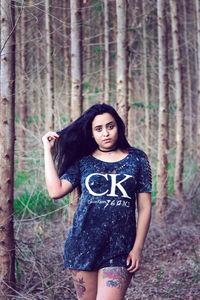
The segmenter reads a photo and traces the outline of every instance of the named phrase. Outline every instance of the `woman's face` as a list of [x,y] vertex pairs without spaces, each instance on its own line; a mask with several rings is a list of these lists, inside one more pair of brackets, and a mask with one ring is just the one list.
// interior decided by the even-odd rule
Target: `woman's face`
[[101,150],[109,150],[115,147],[118,139],[118,131],[117,124],[115,120],[111,114],[107,113],[104,113],[100,115],[97,115],[94,119],[92,123],[92,133],[93,137]]

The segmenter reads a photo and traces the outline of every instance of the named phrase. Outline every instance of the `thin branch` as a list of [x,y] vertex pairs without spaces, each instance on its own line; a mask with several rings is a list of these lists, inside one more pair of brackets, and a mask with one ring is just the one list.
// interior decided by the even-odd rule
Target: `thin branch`
[[18,23],[21,17],[23,9],[24,9],[24,1],[26,0],[23,0],[22,7],[17,19],[15,24],[7,38],[4,43],[0,51],[0,56],[3,51],[8,41],[12,35],[15,30]]

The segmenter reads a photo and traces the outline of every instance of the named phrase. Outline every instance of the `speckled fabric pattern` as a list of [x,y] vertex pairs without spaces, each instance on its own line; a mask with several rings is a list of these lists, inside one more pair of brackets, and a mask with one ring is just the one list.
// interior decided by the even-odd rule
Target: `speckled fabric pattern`
[[135,211],[135,202],[137,193],[147,192],[151,192],[151,171],[146,154],[141,150],[134,148],[130,148],[129,153],[125,158],[117,162],[104,162],[91,156],[84,157],[68,168],[61,178],[70,181],[74,187],[80,184],[82,192],[77,209],[75,213],[73,222],[68,234],[64,249],[64,267],[74,269],[91,271],[110,266],[126,266],[126,258],[133,246],[135,239],[136,230]]

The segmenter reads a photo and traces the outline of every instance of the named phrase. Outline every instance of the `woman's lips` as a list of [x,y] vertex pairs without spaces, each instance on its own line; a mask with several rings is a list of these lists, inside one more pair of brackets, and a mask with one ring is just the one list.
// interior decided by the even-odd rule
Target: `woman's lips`
[[111,139],[105,139],[102,141],[106,143],[111,141]]

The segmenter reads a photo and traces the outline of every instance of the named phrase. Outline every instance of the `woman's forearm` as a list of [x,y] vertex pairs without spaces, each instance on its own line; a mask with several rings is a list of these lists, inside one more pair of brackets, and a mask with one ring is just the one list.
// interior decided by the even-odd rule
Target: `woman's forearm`
[[61,187],[61,181],[57,173],[52,156],[51,151],[50,149],[45,149],[44,154],[45,172],[45,180],[48,191],[50,196],[53,197],[54,193]]
[[138,251],[142,251],[147,233],[149,228],[151,216],[151,198],[150,194],[146,193],[143,193],[138,195],[138,217],[137,226],[136,237],[133,249]]
[[134,245],[127,258],[127,264],[128,268],[127,269],[130,273],[134,273],[135,272],[139,269],[140,265],[141,255],[145,240],[149,227],[151,216],[151,197],[149,193],[141,193],[139,194],[138,195],[138,219],[137,224],[136,237]]

